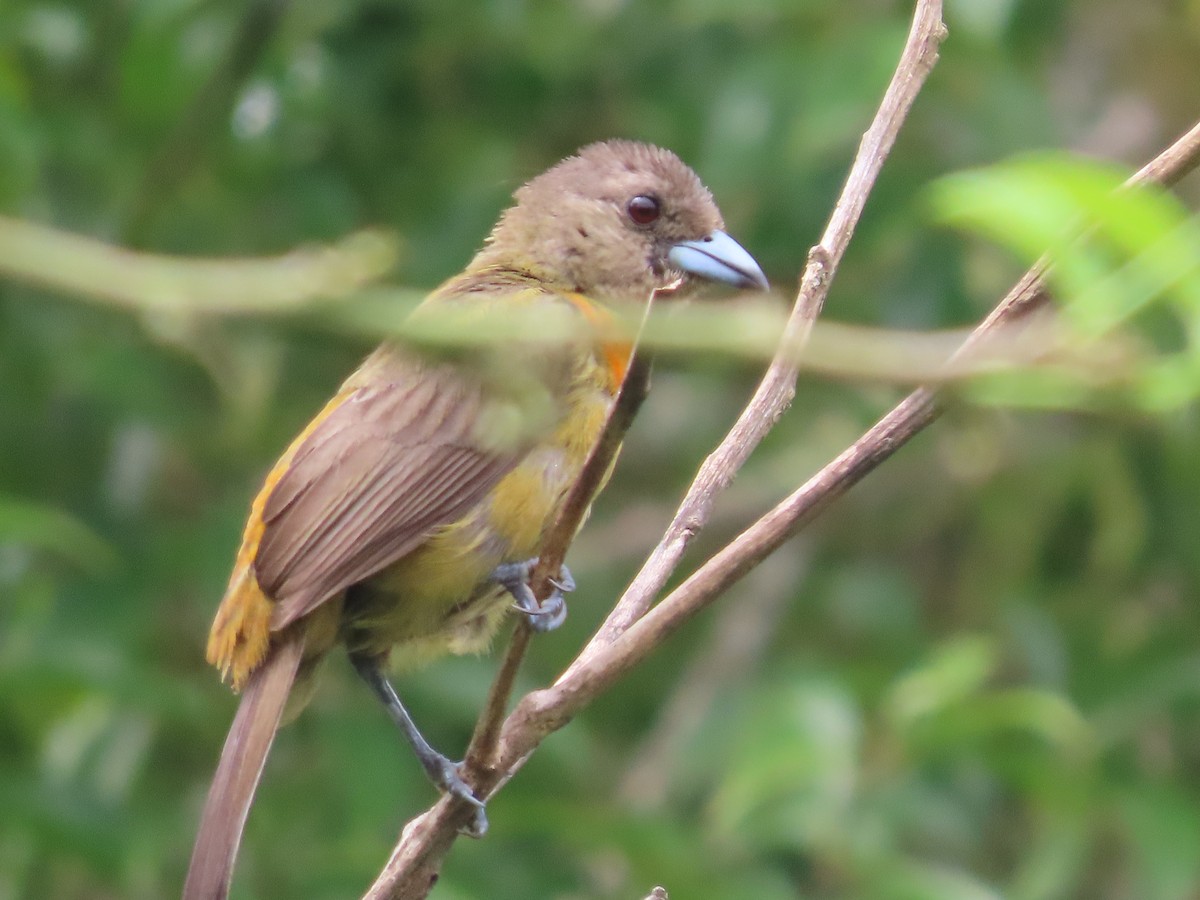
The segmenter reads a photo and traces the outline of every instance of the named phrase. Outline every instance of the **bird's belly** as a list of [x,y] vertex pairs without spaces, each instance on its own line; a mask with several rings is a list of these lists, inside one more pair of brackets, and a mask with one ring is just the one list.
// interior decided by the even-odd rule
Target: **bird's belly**
[[512,597],[489,578],[499,564],[529,559],[537,555],[543,535],[557,515],[605,421],[612,399],[605,394],[589,392],[586,402],[576,402],[573,414],[563,419],[549,441],[535,448],[493,488],[485,500],[456,522],[440,527],[417,549],[349,592],[343,638],[351,651],[381,656],[394,648],[393,663],[405,669],[443,654],[478,652],[487,648],[512,602]]

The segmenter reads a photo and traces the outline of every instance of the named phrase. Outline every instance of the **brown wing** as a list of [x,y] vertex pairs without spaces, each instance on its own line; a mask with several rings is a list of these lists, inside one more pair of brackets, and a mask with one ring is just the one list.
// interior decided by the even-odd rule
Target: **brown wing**
[[263,509],[264,530],[255,555],[254,570],[260,586],[277,604],[271,619],[271,630],[281,629],[342,590],[373,575],[417,547],[433,528],[455,520],[477,503],[520,459],[522,447],[505,452],[482,449],[473,432],[489,400],[480,384],[461,371],[444,366],[433,367],[390,359],[384,373],[379,366],[358,386],[348,382],[349,396],[313,428],[272,490]]

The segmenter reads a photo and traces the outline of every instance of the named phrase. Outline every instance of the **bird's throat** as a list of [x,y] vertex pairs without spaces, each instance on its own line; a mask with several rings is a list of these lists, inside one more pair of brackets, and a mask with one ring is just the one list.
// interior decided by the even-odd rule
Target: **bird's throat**
[[[629,341],[601,337],[597,342],[597,347],[602,357],[610,379],[609,388],[614,394],[625,379],[634,345]],[[579,293],[571,292],[563,295],[583,315],[599,335],[613,335],[617,333],[617,320],[609,310]]]

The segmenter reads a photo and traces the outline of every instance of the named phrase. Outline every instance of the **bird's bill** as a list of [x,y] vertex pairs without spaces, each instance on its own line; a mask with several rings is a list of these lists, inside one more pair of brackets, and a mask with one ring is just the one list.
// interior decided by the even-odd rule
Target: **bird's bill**
[[755,259],[738,243],[723,231],[717,230],[702,239],[682,242],[673,246],[667,255],[670,262],[686,273],[710,280],[722,282],[741,288],[755,288],[766,290],[770,287],[765,276]]

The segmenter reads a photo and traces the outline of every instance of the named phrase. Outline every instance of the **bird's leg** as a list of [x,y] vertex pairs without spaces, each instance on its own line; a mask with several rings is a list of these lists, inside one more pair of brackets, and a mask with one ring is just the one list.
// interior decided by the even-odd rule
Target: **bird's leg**
[[371,688],[381,701],[412,747],[429,780],[441,791],[465,801],[473,806],[475,813],[473,822],[463,833],[473,837],[481,837],[487,832],[488,826],[484,802],[478,799],[459,773],[459,765],[437,751],[426,741],[400,700],[394,688],[382,670],[381,657],[350,653],[350,660],[360,676]]
[[530,574],[538,561],[537,557],[520,562],[500,564],[491,572],[490,580],[504,587],[513,597],[516,609],[527,617],[531,627],[537,632],[546,632],[556,629],[565,621],[567,610],[564,593],[573,591],[577,585],[565,564],[561,566],[557,578],[549,580],[554,590],[540,606],[529,585]]

